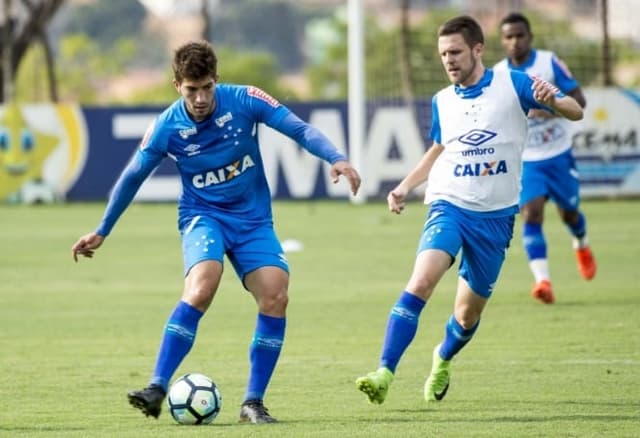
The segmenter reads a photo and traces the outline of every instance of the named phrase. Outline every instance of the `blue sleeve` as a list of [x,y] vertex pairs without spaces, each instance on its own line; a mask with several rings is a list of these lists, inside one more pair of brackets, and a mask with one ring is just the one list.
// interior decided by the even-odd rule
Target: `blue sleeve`
[[552,67],[554,75],[555,84],[560,90],[566,94],[580,87],[577,80],[573,77],[569,69],[564,62],[557,57],[553,56],[552,61]]
[[285,117],[272,124],[270,122],[268,125],[291,138],[308,151],[314,155],[332,164],[338,161],[342,161],[347,160],[346,156],[339,152],[336,148],[322,132],[313,126],[305,122],[290,111]]
[[[514,70],[510,70],[511,79],[519,99],[521,107],[526,115],[530,109],[543,109],[552,113],[554,112],[551,108],[536,101],[533,95],[533,79],[528,75],[522,72]],[[566,96],[561,91],[558,91],[555,96],[559,98]]]
[[119,218],[131,202],[140,187],[145,180],[161,161],[164,157],[149,148],[144,149],[138,149],[133,157],[118,179],[112,191],[102,220],[95,233],[107,237]]
[[439,123],[439,115],[437,103],[437,94],[432,99],[432,124],[430,134],[431,139],[436,143],[442,144],[441,139],[441,131]]
[[287,108],[267,93],[255,86],[249,86],[245,88],[246,94],[243,96],[257,120],[278,131],[294,140],[305,149],[314,155],[332,164],[339,161],[348,159],[337,150],[327,137],[316,128],[300,119]]

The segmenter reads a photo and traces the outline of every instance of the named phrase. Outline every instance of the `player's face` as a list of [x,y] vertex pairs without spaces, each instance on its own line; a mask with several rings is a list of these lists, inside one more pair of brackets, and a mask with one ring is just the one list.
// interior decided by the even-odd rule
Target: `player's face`
[[174,85],[183,98],[188,111],[195,121],[202,121],[212,113],[215,108],[215,103],[214,94],[216,82],[214,78],[209,77],[197,80],[185,79],[180,82],[174,81]]
[[454,84],[468,86],[475,84],[480,78],[484,70],[481,60],[483,45],[479,43],[473,48],[469,47],[461,34],[450,34],[452,35],[440,36],[438,40],[438,48],[442,63],[449,79]]
[[505,51],[514,64],[518,65],[527,60],[531,47],[532,36],[526,27],[524,23],[520,22],[514,23],[506,23],[501,28],[501,43]]

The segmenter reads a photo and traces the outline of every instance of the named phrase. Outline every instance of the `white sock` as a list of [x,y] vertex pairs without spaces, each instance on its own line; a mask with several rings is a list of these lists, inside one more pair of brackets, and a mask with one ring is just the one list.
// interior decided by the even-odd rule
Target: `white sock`
[[539,259],[530,260],[529,263],[530,269],[534,276],[536,284],[543,280],[550,281],[550,273],[548,260],[545,258],[537,258]]
[[579,238],[573,237],[572,242],[573,249],[576,250],[584,248],[589,246],[589,242],[587,237],[586,234],[583,237]]

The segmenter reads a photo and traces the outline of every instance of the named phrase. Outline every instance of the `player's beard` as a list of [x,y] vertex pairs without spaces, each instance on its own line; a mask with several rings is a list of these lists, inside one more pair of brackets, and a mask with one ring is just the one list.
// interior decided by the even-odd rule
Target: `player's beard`
[[471,55],[470,54],[471,64],[471,65],[469,69],[460,71],[461,74],[457,81],[453,82],[457,85],[462,85],[466,87],[467,86],[472,85],[474,84],[465,84],[465,83],[471,76],[475,70],[477,63],[476,59]]
[[207,106],[201,105],[196,106],[194,103],[190,105],[189,111],[193,117],[197,121],[201,121],[205,119],[212,113],[216,103],[213,100],[206,105]]

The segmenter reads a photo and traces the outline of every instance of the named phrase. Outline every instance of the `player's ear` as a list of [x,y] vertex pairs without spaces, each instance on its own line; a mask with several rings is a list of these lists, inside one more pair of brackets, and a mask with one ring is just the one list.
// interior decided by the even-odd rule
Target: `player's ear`
[[173,84],[177,92],[180,93],[180,82],[175,79],[173,79]]

